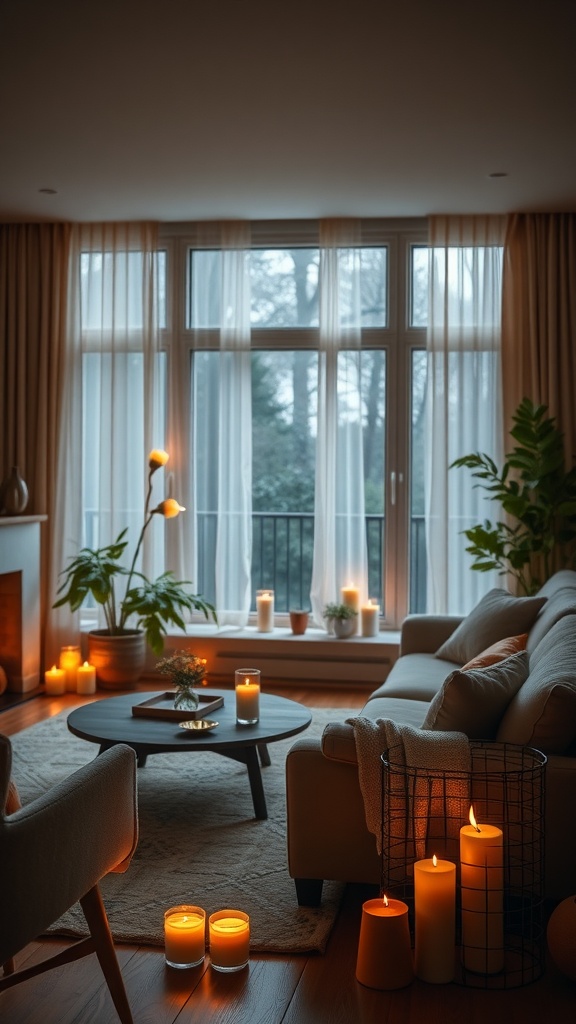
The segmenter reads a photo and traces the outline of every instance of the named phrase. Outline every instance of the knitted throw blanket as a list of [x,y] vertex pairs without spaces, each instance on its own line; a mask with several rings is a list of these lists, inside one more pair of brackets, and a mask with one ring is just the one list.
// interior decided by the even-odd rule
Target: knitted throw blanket
[[[375,835],[379,854],[383,853],[389,862],[385,866],[388,876],[401,878],[411,871],[414,860],[433,855],[452,857],[457,846],[460,827],[468,821],[471,761],[469,741],[464,733],[414,729],[407,725],[399,726],[390,720],[356,717],[347,720],[354,728],[360,783],[365,808],[367,827]],[[385,752],[387,765],[383,773],[382,756]]]

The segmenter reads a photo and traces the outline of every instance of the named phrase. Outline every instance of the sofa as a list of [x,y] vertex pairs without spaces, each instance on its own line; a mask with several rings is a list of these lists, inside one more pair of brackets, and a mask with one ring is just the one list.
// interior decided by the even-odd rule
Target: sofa
[[[533,598],[516,597],[499,587],[490,591],[466,617],[411,614],[402,625],[398,658],[382,685],[374,691],[357,715],[375,721],[388,720],[400,727],[458,730],[475,739],[533,747],[547,756],[544,772],[544,896],[554,903],[576,893],[576,571],[565,569],[556,572]],[[350,721],[334,719],[318,739],[300,738],[290,749],[286,763],[288,864],[300,905],[318,905],[324,879],[381,884],[381,862],[374,833],[367,828],[365,804],[360,784],[355,730]]]

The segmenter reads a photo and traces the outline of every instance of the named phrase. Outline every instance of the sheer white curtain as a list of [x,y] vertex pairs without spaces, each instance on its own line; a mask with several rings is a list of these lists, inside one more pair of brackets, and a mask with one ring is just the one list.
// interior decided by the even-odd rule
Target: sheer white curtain
[[367,596],[367,557],[365,520],[361,380],[360,223],[352,220],[328,220],[320,222],[319,312],[320,341],[318,381],[318,426],[316,460],[314,549],[311,594],[312,613],[316,623],[323,624],[322,611],[326,602],[340,601],[340,588],[352,582],[360,589],[361,599]]
[[[142,522],[146,489],[149,450],[164,447],[165,398],[163,357],[159,350],[159,260],[156,229],[153,224],[110,224],[74,225],[72,238],[64,387],[61,394],[62,414],[54,530],[56,551],[53,564],[61,569],[82,545],[94,547],[112,542],[128,526],[127,562],[132,556]],[[165,569],[163,534],[164,520],[158,518],[147,534],[141,569],[154,575]],[[61,644],[70,643],[79,630],[79,618],[64,608],[52,612],[52,658],[56,657]],[[163,472],[154,476],[158,502],[168,493]],[[52,600],[58,585],[57,569],[51,582]],[[97,619],[97,608],[88,614]]]
[[434,217],[430,219],[429,321],[427,343],[426,519],[428,572],[427,611],[438,613],[467,613],[491,586],[503,585],[500,576],[473,571],[462,531],[494,514],[494,509],[467,469],[449,468],[454,460],[473,451],[487,452],[500,466],[503,453],[501,363],[501,306],[504,218],[486,216],[482,217]]
[[250,249],[250,226],[244,223],[222,223],[221,317],[219,366],[218,501],[215,576],[216,582],[216,606],[220,625],[247,625],[251,599],[252,509],[252,428],[249,253]]

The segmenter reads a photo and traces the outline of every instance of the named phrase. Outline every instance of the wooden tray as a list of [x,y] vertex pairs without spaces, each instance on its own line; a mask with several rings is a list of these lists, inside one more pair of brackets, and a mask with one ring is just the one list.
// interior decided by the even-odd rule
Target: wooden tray
[[140,703],[132,706],[132,714],[136,716],[144,716],[176,721],[197,720],[223,706],[224,702],[224,696],[208,693],[199,692],[199,707],[193,711],[180,708],[174,708],[174,700],[177,690],[166,691]]

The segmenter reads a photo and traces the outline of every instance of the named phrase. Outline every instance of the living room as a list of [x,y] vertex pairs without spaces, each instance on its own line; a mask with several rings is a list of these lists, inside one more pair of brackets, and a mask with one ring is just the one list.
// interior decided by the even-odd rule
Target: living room
[[[217,610],[217,623],[198,608],[186,623],[186,646],[208,662],[210,688],[233,694],[235,668],[251,662],[262,670],[262,693],[320,709],[359,710],[397,661],[402,624],[410,614],[467,615],[501,576],[471,571],[462,531],[495,513],[481,490],[452,461],[474,451],[486,452],[500,465],[509,448],[512,417],[525,395],[550,409],[564,435],[567,461],[574,451],[574,246],[576,158],[572,4],[489,6],[469,13],[456,4],[396,6],[366,2],[351,13],[302,3],[283,13],[258,2],[201,7],[178,0],[162,11],[153,3],[23,5],[7,0],[0,14],[3,164],[0,198],[2,400],[1,479],[17,467],[27,492],[24,504],[2,514],[4,537],[26,525],[39,540],[38,577],[17,627],[36,624],[16,670],[6,629],[0,661],[12,669],[0,717],[0,731],[13,736],[77,706],[78,694],[44,695],[44,679],[66,645],[78,645],[87,660],[88,631],[106,625],[97,600],[54,608],[65,567],[82,546],[110,545],[126,527],[130,557],[142,526],[150,450],[165,449],[170,459],[151,477],[153,508],[171,498],[186,508],[177,516],[154,515],[145,535],[141,571],[151,578],[170,570]],[[131,959],[132,980],[142,971],[155,993],[139,1013],[240,1021],[265,1012],[272,1021],[369,1019],[389,1009],[408,1021],[439,1012],[446,995],[423,984],[357,1005],[353,966],[362,904],[349,888],[326,951],[321,956],[256,954],[249,982],[219,993],[207,972],[189,988],[165,974],[161,954],[142,945]],[[31,1002],[63,999],[72,1019],[116,1019],[96,965],[56,970],[53,991],[47,977],[1,994],[16,1021],[35,1018]],[[571,1020],[576,1002],[573,986],[552,965],[543,980],[516,993],[460,991],[458,1013],[486,1001],[492,1012],[532,1019],[538,998]],[[359,604],[377,608],[377,631],[360,622],[354,636],[342,641],[328,631],[327,604],[342,602],[349,583],[360,586]],[[6,620],[16,568],[12,541],[2,551],[0,594]],[[257,590],[274,591],[273,632],[259,628]],[[157,654],[149,646],[138,692],[158,691]],[[89,970],[91,996],[74,1000],[75,970]],[[294,994],[281,1011],[265,1002],[284,983]],[[326,1003],[323,987],[335,970],[348,979]],[[164,653],[182,648],[182,630],[170,623]],[[306,632],[294,634],[289,617],[294,610],[307,613]],[[116,696],[100,686],[85,701]]]

